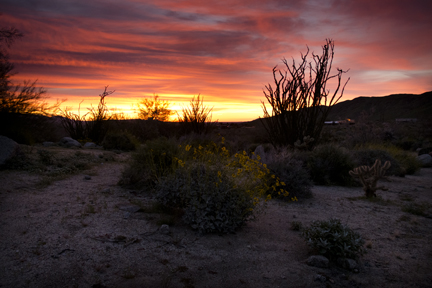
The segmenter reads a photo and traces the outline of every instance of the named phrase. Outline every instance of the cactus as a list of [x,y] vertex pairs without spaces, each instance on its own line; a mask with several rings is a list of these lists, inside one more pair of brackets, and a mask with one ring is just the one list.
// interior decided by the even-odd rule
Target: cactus
[[362,166],[355,168],[348,173],[354,178],[358,178],[363,185],[363,189],[365,192],[365,196],[368,198],[376,197],[376,190],[382,190],[386,192],[387,188],[383,186],[376,186],[379,179],[384,177],[386,171],[391,165],[389,161],[387,161],[381,166],[381,162],[378,158],[372,166]]

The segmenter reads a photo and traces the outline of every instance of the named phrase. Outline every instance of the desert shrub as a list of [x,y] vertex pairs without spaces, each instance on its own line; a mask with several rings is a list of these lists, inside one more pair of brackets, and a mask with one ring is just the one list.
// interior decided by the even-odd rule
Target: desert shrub
[[66,153],[60,154],[57,150],[43,149],[36,150],[29,146],[21,145],[19,153],[7,162],[4,168],[6,169],[26,171],[38,175],[39,179],[35,186],[42,187],[50,185],[53,181],[60,180],[89,169],[99,161],[92,153],[84,153],[80,151],[76,151],[73,153]]
[[195,99],[195,95],[190,102],[189,107],[184,107],[180,113],[181,114],[177,113],[178,118],[178,122],[181,124],[182,132],[187,134],[193,132],[197,134],[205,134],[211,132],[215,127],[215,123],[211,121],[211,112],[213,108],[209,108],[203,104],[204,99],[202,97],[201,100],[199,94]]
[[357,258],[359,254],[362,254],[363,250],[364,241],[360,235],[341,223],[339,219],[331,219],[327,221],[314,221],[310,226],[303,229],[302,234],[310,247],[317,253],[326,257],[331,260],[335,260],[339,258],[349,258],[353,259]]
[[39,158],[42,163],[46,165],[50,165],[53,164],[55,159],[53,154],[49,151],[42,149],[38,149],[37,151]]
[[107,150],[116,150],[129,151],[136,150],[136,148],[139,144],[138,140],[132,135],[129,133],[121,131],[116,131],[118,132],[108,132],[104,139],[102,143],[103,148]]
[[[177,168],[173,174],[164,176],[156,187],[158,198],[163,204],[175,208],[184,209],[184,221],[202,233],[214,232],[225,233],[233,232],[255,213],[259,212],[264,207],[262,204],[272,196],[267,193],[272,189],[286,195],[287,191],[283,189],[284,184],[275,176],[271,174],[269,169],[257,159],[250,158],[245,151],[231,156],[225,146],[223,137],[220,144],[213,143],[203,146],[193,147],[192,145],[180,146],[180,152],[175,160]],[[274,179],[274,183],[270,184],[270,179]]]
[[202,163],[197,163],[186,169],[177,169],[175,173],[169,175],[162,180],[157,187],[157,198],[162,204],[173,207],[184,209],[183,221],[192,228],[197,230],[202,233],[233,233],[237,229],[244,224],[247,219],[252,215],[254,206],[252,197],[243,190],[236,186],[235,182],[228,176],[225,170],[219,167],[206,165]]
[[299,231],[303,228],[303,224],[301,222],[297,221],[292,221],[291,224],[291,229],[294,231]]
[[304,166],[304,162],[289,156],[283,158],[283,155],[278,155],[281,157],[273,157],[273,160],[267,163],[268,168],[272,171],[272,173],[278,177],[285,185],[285,190],[289,191],[289,197],[286,197],[275,192],[271,193],[272,198],[289,199],[295,197],[299,199],[305,198],[311,198],[312,196],[311,188],[313,184],[308,171]]
[[308,168],[309,168],[311,177],[314,183],[320,185],[345,185],[343,186],[355,185],[354,182],[348,172],[355,167],[349,152],[344,148],[331,144],[325,144],[316,147],[309,155],[307,161]]
[[402,167],[406,174],[411,175],[420,170],[421,166],[421,165],[415,156],[408,152],[393,146],[393,147],[389,148],[389,152],[398,162]]
[[40,115],[26,114],[0,113],[0,135],[2,135],[12,139],[20,144],[31,145],[45,141],[58,141],[61,135],[55,122],[52,118]]
[[[381,160],[382,164],[388,161],[392,164],[391,165],[386,174],[389,175],[404,176],[407,170],[400,164],[400,162],[395,159],[390,152],[388,152],[385,146],[379,145],[381,146],[375,145],[370,145],[368,146],[364,146],[353,151],[353,157],[356,167],[364,165],[372,166],[377,159]],[[409,160],[406,160],[408,164]],[[413,169],[411,165],[411,169]]]
[[[343,95],[344,89],[348,81],[341,85],[342,73],[348,72],[338,68],[336,73],[332,75],[331,71],[334,52],[334,41],[330,39],[326,39],[326,43],[322,48],[324,53],[320,56],[312,53],[313,61],[307,61],[309,50],[301,57],[302,61],[298,64],[293,60],[290,64],[286,59],[282,59],[286,69],[285,71],[278,70],[276,66],[273,69],[274,86],[266,85],[264,92],[267,101],[271,107],[270,112],[262,100],[262,105],[264,116],[262,123],[266,130],[272,145],[277,146],[294,145],[298,140],[302,141],[307,135],[315,140],[309,143],[311,148],[319,142],[322,129],[325,121],[332,107],[340,100]],[[331,94],[326,87],[327,82],[332,79],[335,80],[335,92]],[[325,107],[321,103],[326,103]]]
[[180,149],[174,139],[170,139],[163,137],[161,137],[156,139],[148,141],[133,154],[131,160],[123,172],[119,184],[137,187],[141,187],[153,188],[159,178],[173,172],[177,163],[175,160]]
[[426,212],[431,206],[431,205],[427,203],[419,204],[413,203],[409,203],[402,206],[402,211],[415,215],[421,216],[425,216],[427,215]]

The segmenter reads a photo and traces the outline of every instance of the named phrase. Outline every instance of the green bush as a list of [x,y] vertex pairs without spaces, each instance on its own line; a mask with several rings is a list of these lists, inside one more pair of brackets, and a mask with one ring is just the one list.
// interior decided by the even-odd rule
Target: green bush
[[174,208],[179,208],[184,209],[183,221],[201,233],[232,233],[245,223],[246,220],[252,215],[254,206],[252,197],[243,190],[237,187],[234,181],[228,176],[223,167],[211,166],[200,163],[196,163],[187,168],[181,169],[177,169],[175,173],[169,175],[163,178],[157,186],[157,199],[164,205]]
[[289,200],[293,197],[298,197],[296,198],[300,199],[312,198],[312,193],[311,188],[313,184],[309,174],[302,161],[293,158],[285,157],[274,157],[273,160],[268,163],[267,166],[270,170],[275,175],[279,178],[281,182],[285,183],[284,189],[289,192],[289,198],[281,195],[275,191],[271,194],[273,198],[277,198]]
[[418,169],[414,167],[416,162],[409,163],[409,158],[406,158],[400,154],[401,158],[405,158],[407,168],[401,165],[401,164],[388,150],[385,146],[368,146],[359,148],[353,151],[353,156],[356,167],[364,165],[372,166],[378,158],[383,163],[387,162],[385,161],[390,161],[391,165],[386,174],[389,175],[403,176],[407,173],[408,169],[411,173],[414,169],[414,173]]
[[358,255],[363,253],[363,249],[364,241],[360,235],[341,223],[339,219],[331,219],[327,221],[314,221],[310,226],[303,229],[302,234],[310,247],[317,253],[326,257],[331,260],[335,260],[339,258],[349,258],[354,259],[358,257]]
[[126,132],[120,131],[116,132],[109,132],[105,137],[102,143],[103,148],[106,150],[115,150],[130,151],[135,150],[139,143],[137,139],[132,135]]
[[160,178],[161,177],[173,172],[177,164],[176,157],[179,152],[179,148],[174,140],[163,137],[148,141],[133,154],[129,163],[123,172],[119,184],[123,185],[132,186],[138,188],[153,188]]
[[325,144],[316,147],[309,155],[307,162],[311,177],[315,184],[322,185],[340,185],[345,186],[356,185],[349,173],[355,166],[349,153],[346,149],[332,144]]
[[420,169],[421,165],[417,159],[416,156],[411,153],[395,146],[389,145],[387,145],[382,148],[383,149],[389,153],[398,163],[401,167],[401,171],[407,173],[405,174],[411,175],[418,171]]

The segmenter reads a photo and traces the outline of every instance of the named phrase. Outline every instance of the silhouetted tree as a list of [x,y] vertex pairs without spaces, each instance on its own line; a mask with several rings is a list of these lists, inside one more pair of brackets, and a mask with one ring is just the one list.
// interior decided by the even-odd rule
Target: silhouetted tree
[[208,133],[213,127],[211,120],[212,117],[211,112],[214,109],[203,105],[204,98],[200,98],[199,94],[195,99],[195,95],[190,102],[190,106],[182,109],[181,115],[177,114],[179,123],[182,123],[183,128],[186,133],[194,132],[198,134]]
[[110,95],[116,91],[107,91],[108,86],[106,86],[103,93],[99,95],[101,97],[97,108],[91,106],[91,108],[86,108],[90,111],[83,115],[80,114],[81,100],[79,107],[78,114],[71,112],[69,106],[64,109],[59,109],[61,117],[62,115],[62,125],[72,138],[80,140],[90,139],[97,143],[101,143],[103,140],[109,129],[108,120],[122,118],[114,113],[111,113],[108,108],[105,101],[105,97]]
[[152,119],[161,121],[165,121],[169,120],[169,118],[173,113],[173,111],[169,109],[170,103],[167,101],[159,100],[159,95],[154,95],[152,100],[150,99],[145,99],[138,103],[138,117],[145,120]]
[[0,113],[36,114],[49,115],[57,109],[61,102],[57,101],[57,103],[53,105],[49,105],[44,99],[45,89],[41,88],[36,88],[36,81],[26,81],[21,85],[13,85],[10,80],[14,66],[9,60],[9,55],[7,51],[16,39],[24,36],[15,28],[1,28],[0,31]]
[[30,144],[37,142],[50,140],[51,141],[56,140],[56,134],[55,127],[49,117],[43,117],[39,115],[52,115],[59,106],[61,102],[57,101],[55,105],[49,105],[44,99],[45,89],[36,87],[36,81],[24,81],[24,84],[14,85],[11,81],[11,77],[14,75],[13,70],[14,66],[10,61],[8,50],[15,41],[24,35],[15,28],[0,28],[0,134],[11,138],[19,143]]
[[13,43],[17,38],[23,37],[23,34],[19,32],[16,28],[0,28],[0,95],[2,95],[10,89],[11,83],[9,79],[12,75],[11,71],[13,70],[14,66],[9,60],[9,56],[7,50]]
[[[311,147],[315,145],[319,142],[321,132],[326,118],[332,106],[337,103],[342,96],[346,85],[350,78],[344,84],[340,93],[342,74],[348,72],[337,68],[337,73],[331,75],[332,64],[334,53],[334,41],[326,38],[326,43],[322,48],[322,56],[312,53],[312,61],[308,63],[307,58],[309,51],[309,47],[306,54],[301,56],[302,60],[298,66],[293,59],[291,66],[285,58],[283,62],[287,70],[283,72],[277,69],[277,65],[273,69],[273,76],[275,84],[275,89],[270,84],[265,87],[267,91],[263,91],[266,98],[271,107],[271,112],[268,111],[265,103],[261,101],[264,114],[264,119],[260,118],[268,134],[269,139],[274,146],[301,144],[306,141]],[[332,95],[326,86],[328,81],[334,78],[337,82],[334,91]]]

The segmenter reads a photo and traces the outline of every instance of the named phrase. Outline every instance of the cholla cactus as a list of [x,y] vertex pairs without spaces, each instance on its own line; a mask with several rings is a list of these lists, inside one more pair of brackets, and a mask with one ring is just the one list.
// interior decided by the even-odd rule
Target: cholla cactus
[[355,178],[359,178],[360,181],[363,185],[363,189],[367,198],[376,197],[375,191],[380,190],[386,191],[388,189],[383,186],[376,186],[379,179],[384,177],[386,171],[392,164],[388,161],[385,162],[384,165],[381,165],[381,160],[377,159],[372,167],[367,166],[361,166],[349,171],[350,175]]

